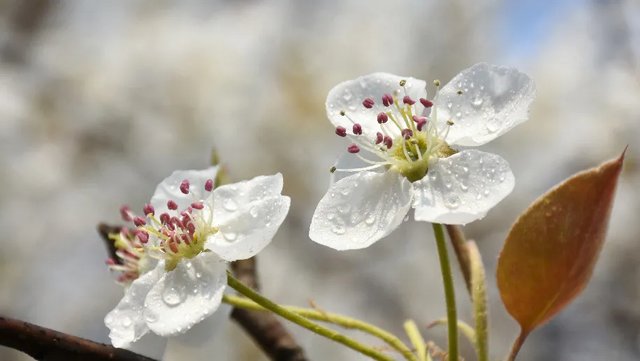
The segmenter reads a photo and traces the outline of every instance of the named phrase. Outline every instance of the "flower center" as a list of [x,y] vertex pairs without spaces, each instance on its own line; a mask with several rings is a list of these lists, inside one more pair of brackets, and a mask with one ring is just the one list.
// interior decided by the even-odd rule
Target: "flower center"
[[[382,95],[380,104],[371,98],[365,98],[361,103],[366,109],[376,108],[382,110],[376,114],[376,120],[380,128],[376,133],[375,140],[370,136],[363,136],[362,125],[354,121],[346,111],[340,111],[341,115],[346,117],[353,123],[352,134],[348,133],[346,128],[339,125],[336,129],[336,135],[343,137],[348,137],[354,141],[346,150],[372,166],[356,169],[338,169],[342,171],[358,171],[378,168],[383,166],[388,169],[395,170],[412,182],[422,179],[428,172],[429,162],[435,158],[445,158],[456,153],[445,141],[449,128],[454,123],[450,120],[443,124],[438,123],[436,107],[432,109],[429,120],[425,114],[418,114],[417,102],[408,95],[405,86],[406,82],[402,80],[399,84],[404,92],[395,91],[393,95],[388,93]],[[373,161],[362,157],[359,153],[361,148],[375,155],[383,161]],[[432,108],[434,103],[424,98],[418,100],[426,110]]]
[[115,252],[115,257],[107,259],[106,263],[109,269],[120,274],[115,278],[119,284],[128,285],[136,279],[149,268],[149,260],[143,252],[142,245],[139,240],[135,235],[136,230],[131,230],[128,228],[124,227],[117,233],[111,233],[108,237],[114,242]]
[[[139,242],[146,245],[152,239],[152,244],[146,247],[154,258],[165,259],[165,270],[169,271],[174,270],[181,260],[194,258],[203,251],[206,240],[209,236],[218,232],[218,228],[213,225],[213,215],[212,206],[203,200],[194,198],[192,203],[183,209],[179,209],[178,202],[169,199],[166,204],[169,211],[156,216],[154,208],[148,203],[144,208],[145,218],[124,212],[122,217],[126,220],[131,220],[136,226],[136,236]],[[190,181],[185,179],[180,184],[180,191],[186,195],[190,194]],[[213,187],[213,180],[209,179],[205,182],[204,187],[205,192],[210,193]]]

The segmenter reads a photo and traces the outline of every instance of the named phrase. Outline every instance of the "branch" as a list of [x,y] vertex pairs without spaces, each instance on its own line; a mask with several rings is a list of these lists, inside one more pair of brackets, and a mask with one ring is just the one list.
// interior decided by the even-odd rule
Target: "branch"
[[[274,314],[261,311],[251,310],[234,307],[230,317],[239,324],[253,339],[268,357],[274,361],[308,361],[302,349],[275,316]],[[230,265],[234,274],[241,282],[256,290],[260,289],[256,271],[256,257],[250,259],[235,261]]]
[[120,349],[53,330],[22,321],[4,317],[0,317],[0,344],[24,352],[37,360],[54,361],[96,360],[123,361],[152,361],[154,360],[124,349]]

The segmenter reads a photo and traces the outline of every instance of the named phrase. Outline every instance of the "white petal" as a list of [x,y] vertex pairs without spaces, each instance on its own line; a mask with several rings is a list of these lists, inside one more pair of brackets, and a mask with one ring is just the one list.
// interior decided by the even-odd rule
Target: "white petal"
[[415,193],[414,198],[415,220],[449,224],[465,224],[483,218],[487,212],[511,192],[515,183],[514,177],[506,160],[497,155],[474,150],[466,150],[431,164],[427,176],[421,180],[413,183]]
[[[170,211],[167,207],[167,201],[172,200],[178,204],[178,212],[182,211],[195,201],[201,201],[206,199],[211,195],[205,191],[204,186],[208,179],[215,180],[218,169],[217,165],[203,170],[182,170],[174,171],[170,176],[166,178],[157,186],[150,203],[154,206],[156,215],[166,212],[172,214],[176,211]],[[179,188],[181,183],[185,179],[190,182],[189,194],[183,194]]]
[[[377,121],[377,114],[389,109],[383,106],[381,98],[385,94],[393,95],[397,92],[401,105],[405,92],[399,84],[401,80],[406,80],[405,89],[407,94],[415,101],[416,113],[421,114],[424,108],[418,100],[422,97],[426,97],[426,82],[422,80],[385,73],[374,73],[352,80],[343,82],[332,88],[327,97],[326,104],[327,115],[334,126],[344,126],[350,135],[353,124],[348,117],[340,115],[340,111],[345,111],[350,118],[362,126],[363,134],[370,138],[375,139],[376,132],[380,132],[380,126]],[[371,109],[365,108],[362,103],[366,97],[374,100],[375,104]],[[395,127],[387,127],[387,129],[395,134],[399,134],[399,130]]]
[[[484,63],[480,63],[464,70],[450,81],[440,92],[437,99],[438,122],[442,124],[448,120],[452,120],[455,124],[451,127],[446,141],[450,144],[465,146],[475,146],[487,143],[519,124],[527,120],[529,107],[535,95],[535,87],[533,81],[525,74],[513,68],[495,66]],[[457,94],[460,89],[463,94]]]
[[282,174],[278,173],[274,175],[264,176],[259,176],[252,179],[230,184],[220,186],[213,191],[213,203],[214,221],[217,223],[225,223],[226,219],[236,217],[238,213],[248,212],[252,203],[276,196],[280,196],[283,186],[283,179]]
[[142,275],[131,284],[125,291],[125,295],[115,308],[105,316],[105,324],[110,330],[109,336],[114,347],[126,348],[145,334],[148,330],[144,317],[144,302],[148,292],[158,281],[162,277],[164,266],[162,262],[155,269]]
[[148,326],[154,333],[163,336],[171,336],[185,332],[195,324],[203,320],[214,312],[220,304],[223,292],[226,285],[226,263],[214,254],[208,252],[204,252],[190,260],[182,260],[175,269],[166,273],[149,292],[144,303],[145,307],[144,315]]
[[226,261],[232,261],[250,258],[258,253],[269,244],[288,213],[290,202],[290,197],[277,195],[267,198],[240,204],[238,210],[232,216],[224,218],[223,223],[216,224],[220,231],[208,238],[205,248],[214,252]]
[[407,179],[392,171],[388,171],[384,173],[363,172],[344,178],[333,184],[326,194],[320,201],[314,213],[310,228],[309,236],[313,241],[338,250],[358,249],[367,247],[392,232],[403,220],[411,206],[412,187]]

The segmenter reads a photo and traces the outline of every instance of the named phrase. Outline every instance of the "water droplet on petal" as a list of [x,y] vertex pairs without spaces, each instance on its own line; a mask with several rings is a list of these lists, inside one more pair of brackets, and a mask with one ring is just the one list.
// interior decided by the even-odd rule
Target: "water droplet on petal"
[[146,322],[151,323],[153,323],[157,321],[158,319],[158,315],[153,312],[149,311],[149,309],[147,309],[145,313],[145,318]]
[[463,192],[467,192],[469,187],[465,184],[464,183],[460,183],[460,188]]
[[233,232],[225,232],[224,231],[223,236],[228,242],[232,242],[236,240],[237,238],[237,234]]
[[500,127],[500,123],[498,119],[494,117],[493,117],[489,119],[486,124],[486,129],[491,133],[493,133],[497,131]]
[[365,222],[367,225],[371,225],[375,222],[376,218],[375,215],[371,214],[366,217]]
[[252,217],[255,218],[258,216],[258,210],[257,206],[254,206],[253,208],[252,206],[249,212]]
[[128,316],[124,316],[122,319],[121,324],[122,322],[122,326],[126,327],[130,327],[132,325],[132,321],[130,317]]
[[450,194],[445,197],[445,206],[451,209],[455,209],[456,208],[460,205],[460,201],[459,197],[455,194]]
[[345,234],[346,231],[344,227],[340,225],[334,225],[332,228],[332,232],[335,234],[340,235]]
[[481,106],[483,102],[483,98],[482,98],[478,96],[472,100],[472,105],[477,108]]
[[236,203],[233,199],[228,198],[223,201],[223,208],[228,211],[232,212],[236,210],[237,210],[238,207]]
[[175,306],[179,304],[183,301],[183,296],[182,292],[180,292],[174,287],[168,287],[170,288],[165,288],[164,292],[163,290],[162,298],[165,303],[166,304],[170,306]]
[[327,219],[329,220],[333,220],[335,218],[335,214],[331,213],[327,215]]
[[447,105],[448,108],[451,109],[453,105],[453,103],[452,102],[448,102]]
[[345,101],[349,101],[353,96],[350,91],[346,90],[343,97]]
[[347,213],[349,212],[351,208],[350,204],[346,203],[344,204],[340,204],[338,207],[338,211],[343,214]]
[[344,196],[345,196],[349,195],[350,191],[351,190],[344,188],[346,189],[343,189],[339,192]]
[[490,193],[488,189],[487,191],[486,188],[483,193],[485,197],[488,197]]

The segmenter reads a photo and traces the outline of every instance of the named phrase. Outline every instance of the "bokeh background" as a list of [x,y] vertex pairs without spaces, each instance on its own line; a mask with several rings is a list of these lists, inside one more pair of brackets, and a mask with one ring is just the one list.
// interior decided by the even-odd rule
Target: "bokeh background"
[[[123,202],[141,208],[159,181],[174,170],[206,167],[213,146],[236,180],[282,171],[285,179],[285,193],[293,197],[291,212],[272,244],[258,257],[264,293],[283,303],[305,305],[310,298],[323,308],[363,318],[401,334],[403,319],[414,318],[421,326],[445,314],[434,243],[428,224],[408,221],[390,236],[366,250],[340,253],[312,243],[307,234],[312,212],[329,184],[329,168],[347,145],[336,137],[324,113],[325,95],[334,84],[374,71],[383,71],[445,82],[465,67],[483,61],[518,67],[536,80],[537,94],[530,120],[482,149],[499,153],[510,162],[517,179],[515,191],[483,220],[466,227],[467,234],[478,241],[490,276],[492,359],[504,356],[518,328],[501,305],[495,285],[496,258],[505,235],[516,214],[546,189],[574,172],[615,156],[630,145],[607,241],[591,283],[579,300],[527,340],[519,360],[640,360],[640,175],[637,164],[640,151],[640,5],[637,0],[337,1],[288,0],[184,1],[96,1],[2,0],[0,8],[0,313],[102,342],[109,342],[103,317],[123,295],[104,266],[105,250],[94,228],[99,221],[118,222],[118,208]],[[207,358],[218,360],[265,360],[235,324],[229,323],[220,338],[227,339]],[[360,360],[364,357],[288,324],[312,360]],[[469,305],[460,281],[458,302],[462,319],[470,320]],[[18,352],[0,347],[1,360],[25,360]],[[444,330],[432,329],[425,334],[444,345]],[[462,340],[467,359],[474,359],[470,347]]]

